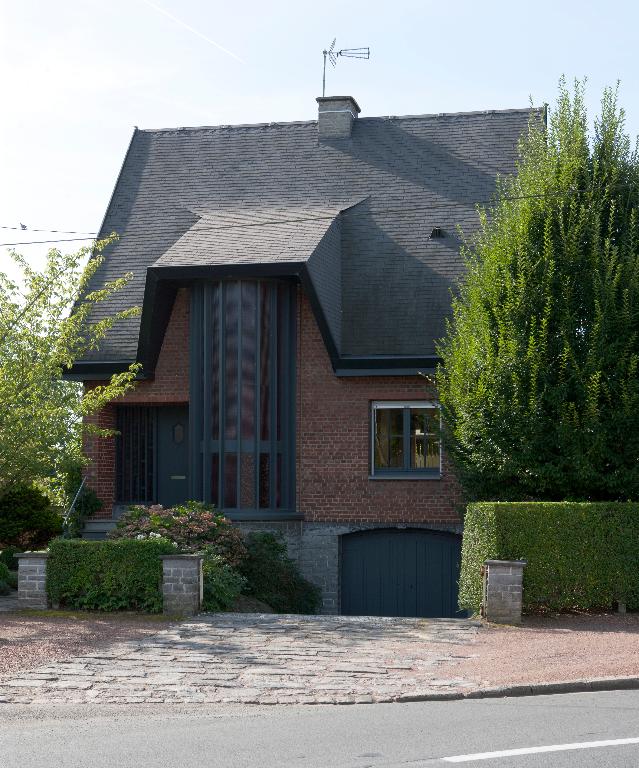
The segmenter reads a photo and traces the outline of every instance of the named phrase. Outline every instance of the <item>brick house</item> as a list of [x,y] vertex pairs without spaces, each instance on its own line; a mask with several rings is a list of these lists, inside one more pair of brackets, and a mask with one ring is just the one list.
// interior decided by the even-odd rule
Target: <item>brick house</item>
[[308,578],[322,586],[324,612],[453,616],[459,554],[460,494],[438,436],[439,410],[420,373],[433,372],[453,286],[461,271],[459,227],[468,236],[477,228],[476,204],[494,196],[496,175],[514,171],[518,140],[530,119],[530,109],[421,116],[362,118],[352,97],[320,97],[317,121],[159,130],[135,130],[100,232],[121,234],[94,278],[94,286],[132,271],[131,283],[97,311],[139,305],[142,317],[118,323],[98,351],[77,362],[68,375],[91,387],[137,360],[144,366],[137,388],[101,412],[96,421],[120,432],[115,439],[87,438],[88,481],[104,502],[100,516],[87,524],[86,536],[102,537],[128,504],[159,502],[167,506],[191,498],[213,502],[245,530],[279,530]]

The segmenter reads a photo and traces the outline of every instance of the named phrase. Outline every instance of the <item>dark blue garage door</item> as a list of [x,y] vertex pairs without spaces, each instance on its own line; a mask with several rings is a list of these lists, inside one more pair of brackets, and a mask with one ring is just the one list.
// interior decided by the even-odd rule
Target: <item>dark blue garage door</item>
[[460,617],[457,606],[459,573],[461,554],[461,535],[418,529],[381,529],[347,534],[342,537],[341,554],[341,613],[347,615],[397,616],[414,617]]

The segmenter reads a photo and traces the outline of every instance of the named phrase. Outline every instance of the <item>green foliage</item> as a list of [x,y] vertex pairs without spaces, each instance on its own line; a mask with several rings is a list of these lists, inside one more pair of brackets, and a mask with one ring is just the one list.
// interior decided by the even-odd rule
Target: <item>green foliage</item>
[[624,602],[630,610],[639,610],[639,503],[516,502],[504,503],[484,502],[470,505],[465,516],[459,598],[460,607],[478,612],[482,597],[480,567],[486,559],[526,560],[528,564],[524,570],[524,608],[530,610],[610,609],[615,601]]
[[624,114],[617,104],[617,90],[605,90],[593,135],[589,137],[583,84],[577,82],[572,94],[561,81],[558,101],[547,130],[538,116],[532,119],[528,135],[521,142],[517,176],[501,181],[495,206],[480,212],[481,228],[477,239],[466,245],[467,274],[453,303],[453,318],[438,351],[443,361],[437,379],[444,416],[445,438],[469,499],[533,500],[625,500],[639,498],[639,199],[639,157],[624,130]]
[[6,565],[10,571],[17,571],[18,567],[18,561],[15,555],[23,551],[19,547],[9,546],[0,551],[0,561]]
[[172,542],[159,538],[148,540],[123,539],[116,541],[93,541],[66,539],[57,539],[50,543],[47,567],[47,592],[51,602],[67,608],[106,611],[135,610],[153,613],[162,611],[162,564],[159,555],[176,553],[176,549]]
[[6,596],[10,594],[11,592],[11,588],[8,583],[2,580],[0,580],[0,596]]
[[198,552],[204,547],[209,547],[223,558],[226,563],[233,567],[247,556],[241,532],[236,528],[223,515],[216,513],[214,505],[189,500],[185,504],[166,509],[160,505],[145,506],[132,506],[120,519],[110,535],[111,538],[135,538],[162,537],[176,543],[182,552]]
[[233,568],[219,555],[214,547],[208,546],[201,551],[204,556],[203,565],[203,585],[204,589],[203,610],[208,611],[222,611],[230,608],[241,593],[246,583],[246,579]]
[[[6,584],[8,588],[13,589],[17,589],[17,582],[18,584],[17,574],[14,572],[9,570],[5,563],[0,561],[0,584]],[[0,587],[0,594],[8,594],[8,591],[2,592]]]
[[91,415],[131,387],[139,366],[132,366],[129,371],[114,376],[103,385],[85,391],[80,383],[63,380],[63,371],[85,353],[96,348],[114,323],[138,313],[136,309],[125,310],[96,321],[93,313],[94,307],[123,286],[129,276],[108,282],[98,291],[88,291],[88,282],[102,261],[98,254],[109,241],[103,241],[73,254],[64,254],[54,249],[50,251],[43,271],[34,270],[24,258],[15,253],[10,256],[24,278],[21,283],[14,282],[4,273],[0,272],[0,498],[13,484],[37,481],[46,485],[62,504],[60,481],[69,458],[77,458],[83,428],[98,434],[108,434],[82,421],[81,417]]
[[[85,522],[101,510],[103,504],[93,489],[83,486],[78,496],[78,490],[82,483],[82,469],[84,465],[81,461],[69,462],[64,474],[65,478],[64,488],[65,494],[65,509],[64,536],[68,538],[79,538],[82,534]],[[76,501],[71,512],[66,514],[74,501]]]
[[44,546],[54,537],[60,534],[62,527],[62,519],[58,512],[52,507],[48,498],[38,489],[31,485],[23,484],[13,484],[0,498],[0,546],[4,549],[8,547],[19,547],[23,550],[40,548]]
[[288,557],[286,545],[282,538],[270,533],[251,533],[247,540],[248,557],[239,566],[239,571],[248,580],[243,594],[253,596],[271,606],[276,612],[287,613],[314,614],[318,609],[321,591],[302,577],[293,561]]

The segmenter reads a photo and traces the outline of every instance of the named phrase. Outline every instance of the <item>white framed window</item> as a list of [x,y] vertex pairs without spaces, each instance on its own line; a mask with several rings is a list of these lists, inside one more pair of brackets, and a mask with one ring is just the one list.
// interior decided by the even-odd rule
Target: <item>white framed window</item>
[[441,478],[441,416],[439,404],[429,401],[374,401],[372,405],[371,430],[371,478],[384,479],[415,479],[419,478],[434,479]]

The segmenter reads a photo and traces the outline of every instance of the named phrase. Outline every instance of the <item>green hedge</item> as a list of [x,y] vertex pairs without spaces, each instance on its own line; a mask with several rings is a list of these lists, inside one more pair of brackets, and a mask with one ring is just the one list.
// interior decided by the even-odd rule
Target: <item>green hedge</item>
[[47,592],[51,602],[68,608],[107,611],[132,610],[154,613],[162,611],[162,564],[159,555],[176,553],[176,548],[165,539],[98,541],[56,539],[50,543],[47,567]]
[[625,602],[629,610],[639,609],[639,503],[515,502],[508,503],[482,502],[469,505],[465,518],[459,596],[460,608],[478,612],[482,597],[480,568],[485,559],[525,559],[523,604],[525,610],[610,609],[615,601]]

